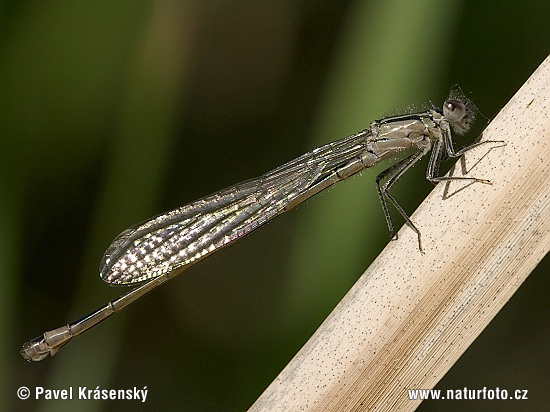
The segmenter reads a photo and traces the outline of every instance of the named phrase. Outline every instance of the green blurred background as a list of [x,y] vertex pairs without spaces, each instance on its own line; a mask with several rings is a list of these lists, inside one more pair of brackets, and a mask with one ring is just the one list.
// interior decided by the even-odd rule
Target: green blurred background
[[[221,251],[64,348],[58,356],[32,365],[23,361],[18,352],[23,342],[88,313],[127,290],[106,286],[98,276],[99,259],[115,235],[133,224],[237,182],[261,174],[317,146],[366,128],[371,121],[413,103],[442,102],[451,85],[459,83],[486,116],[493,117],[547,56],[550,49],[550,3],[546,0],[524,2],[434,1],[180,1],[4,1],[0,3],[0,361],[0,404],[3,410],[131,410],[240,411],[249,407],[313,332],[389,240],[374,188],[375,168],[320,195],[228,249]],[[540,410],[550,402],[548,259],[544,260],[508,304],[437,386],[442,389],[494,387],[529,390],[529,402],[424,402],[419,410]],[[148,401],[21,401],[16,398],[17,387],[60,389],[82,386],[119,389],[148,387]],[[394,194],[411,213],[432,188],[424,179],[426,160],[397,185]],[[461,145],[477,137],[473,134],[459,140]]]

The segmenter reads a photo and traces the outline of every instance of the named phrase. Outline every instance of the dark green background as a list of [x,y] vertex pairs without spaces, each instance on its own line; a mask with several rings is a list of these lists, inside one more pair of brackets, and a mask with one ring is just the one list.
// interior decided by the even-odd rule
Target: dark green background
[[[379,167],[320,195],[228,249],[218,253],[64,348],[58,356],[33,365],[24,362],[18,354],[22,342],[85,314],[127,291],[108,287],[98,277],[99,260],[112,239],[128,226],[237,182],[261,174],[317,146],[368,127],[370,121],[414,103],[442,103],[450,86],[458,82],[486,116],[493,117],[547,56],[550,49],[549,4],[547,0],[521,2],[438,1],[144,1],[0,2],[0,237],[0,402],[3,410],[151,410],[228,411],[246,410],[294,355],[389,240],[374,188],[374,179]],[[425,402],[419,410],[539,410],[549,402],[548,259],[543,261],[504,309],[437,386],[442,389],[483,388],[529,389],[529,401]],[[148,386],[148,402],[126,401],[49,402],[17,399],[16,389],[21,386],[59,389],[82,386],[121,389]],[[411,213],[432,188],[423,178],[426,160],[396,186],[395,195]],[[473,134],[459,140],[459,146],[477,137]]]

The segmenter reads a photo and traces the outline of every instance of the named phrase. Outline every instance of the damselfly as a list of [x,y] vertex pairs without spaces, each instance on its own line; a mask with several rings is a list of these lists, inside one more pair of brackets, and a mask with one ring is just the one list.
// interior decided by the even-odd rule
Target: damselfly
[[376,177],[376,187],[391,237],[395,236],[387,202],[391,203],[418,236],[418,248],[422,251],[421,234],[406,213],[388,191],[396,181],[400,177],[425,154],[432,150],[425,178],[434,183],[450,180],[468,180],[487,184],[491,181],[470,177],[438,177],[440,162],[446,158],[456,158],[468,150],[488,141],[474,143],[458,151],[453,148],[451,129],[458,134],[467,133],[475,119],[477,110],[456,85],[441,108],[433,106],[425,111],[388,117],[372,122],[368,128],[358,133],[315,149],[257,178],[240,183],[134,226],[122,232],[105,252],[100,265],[100,275],[107,283],[115,285],[142,285],[77,321],[48,332],[24,344],[21,353],[25,359],[35,361],[54,355],[74,337],[79,335],[202,259],[245,236],[278,215],[293,208],[307,199],[332,185],[403,151],[412,151],[410,155],[389,167]]

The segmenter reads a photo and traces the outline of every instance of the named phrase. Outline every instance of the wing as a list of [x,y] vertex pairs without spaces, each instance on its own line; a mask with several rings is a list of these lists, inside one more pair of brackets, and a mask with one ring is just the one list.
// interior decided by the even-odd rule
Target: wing
[[139,283],[189,266],[246,235],[282,212],[285,207],[314,184],[330,174],[334,169],[359,155],[364,149],[371,131],[367,130],[315,149],[259,177],[232,186],[129,228],[117,236],[105,253],[100,263],[100,275],[105,282],[113,284],[128,284]]

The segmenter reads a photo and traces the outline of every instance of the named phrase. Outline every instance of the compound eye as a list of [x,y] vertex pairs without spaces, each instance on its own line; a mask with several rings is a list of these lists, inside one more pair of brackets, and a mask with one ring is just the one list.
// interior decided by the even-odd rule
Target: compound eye
[[454,99],[447,99],[443,105],[443,114],[444,116],[453,128],[455,132],[462,134],[466,133],[470,128],[475,118],[475,113],[472,112],[466,104],[458,100]]
[[451,99],[444,102],[443,109],[443,114],[446,119],[451,123],[461,123],[467,115],[467,108],[465,104],[457,100]]

